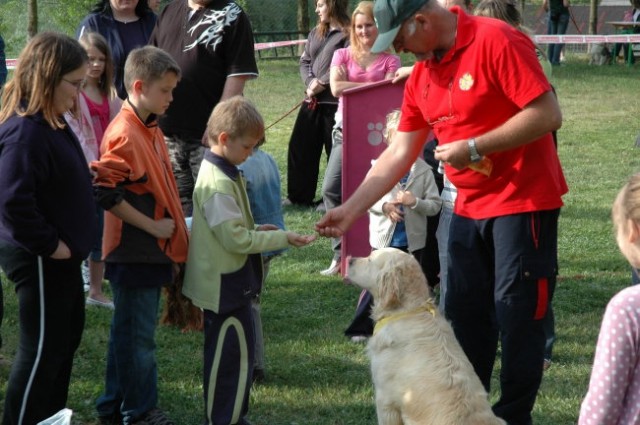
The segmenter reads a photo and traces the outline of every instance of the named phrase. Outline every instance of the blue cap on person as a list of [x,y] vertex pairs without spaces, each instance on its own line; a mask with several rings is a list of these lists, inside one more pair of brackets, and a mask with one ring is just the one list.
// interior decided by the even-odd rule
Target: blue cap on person
[[373,9],[376,25],[378,29],[378,36],[371,49],[371,53],[378,53],[388,49],[396,37],[403,22],[420,9],[428,0],[376,0]]

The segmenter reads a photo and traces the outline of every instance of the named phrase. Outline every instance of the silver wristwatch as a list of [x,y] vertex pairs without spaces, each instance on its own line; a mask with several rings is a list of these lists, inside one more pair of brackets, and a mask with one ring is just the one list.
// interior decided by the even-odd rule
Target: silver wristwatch
[[470,160],[472,163],[476,163],[482,159],[482,157],[478,152],[476,145],[476,142],[474,138],[472,138],[467,141],[470,154]]

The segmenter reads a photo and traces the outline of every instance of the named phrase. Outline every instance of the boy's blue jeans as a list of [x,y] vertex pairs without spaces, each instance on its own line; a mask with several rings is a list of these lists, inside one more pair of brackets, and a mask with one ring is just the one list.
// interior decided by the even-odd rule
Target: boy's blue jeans
[[136,287],[111,281],[113,297],[115,308],[112,321],[108,348],[105,393],[97,400],[97,410],[100,417],[111,416],[119,410],[123,417],[124,424],[128,424],[157,406],[157,368],[155,354],[155,335],[161,287]]

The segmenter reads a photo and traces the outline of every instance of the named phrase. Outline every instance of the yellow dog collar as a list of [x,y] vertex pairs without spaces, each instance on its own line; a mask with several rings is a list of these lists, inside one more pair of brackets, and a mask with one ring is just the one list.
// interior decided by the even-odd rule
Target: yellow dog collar
[[433,303],[428,303],[409,311],[388,316],[383,318],[376,323],[373,333],[374,335],[390,322],[396,321],[409,316],[416,315],[426,312],[430,313],[431,315],[435,317],[436,313]]

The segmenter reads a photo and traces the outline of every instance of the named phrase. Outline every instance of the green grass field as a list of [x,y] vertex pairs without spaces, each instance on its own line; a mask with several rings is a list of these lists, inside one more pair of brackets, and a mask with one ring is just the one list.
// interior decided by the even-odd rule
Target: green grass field
[[[633,145],[639,133],[640,100],[639,69],[622,66],[589,67],[584,59],[571,58],[570,63],[555,70],[554,80],[564,115],[564,126],[559,132],[559,152],[570,188],[560,219],[560,277],[555,300],[557,335],[553,365],[546,373],[534,412],[534,423],[542,425],[568,425],[576,422],[580,404],[587,387],[595,344],[604,307],[611,296],[630,282],[629,268],[615,246],[610,217],[610,206],[615,195],[630,174],[639,170],[640,152]],[[363,346],[351,343],[341,334],[352,317],[359,291],[343,284],[338,277],[322,277],[317,273],[329,263],[331,256],[328,240],[322,239],[303,249],[293,249],[273,263],[263,298],[263,319],[266,342],[267,380],[252,391],[249,419],[257,425],[356,425],[376,423],[372,386]],[[203,338],[198,334],[184,334],[174,328],[160,327],[157,331],[160,404],[179,425],[202,424],[201,352]],[[88,307],[84,337],[76,358],[68,405],[74,412],[74,424],[95,424],[94,401],[102,391],[110,311]],[[249,83],[246,95],[256,102],[269,125],[302,100],[303,92],[295,60],[260,61],[261,77]],[[286,186],[286,154],[288,139],[295,116],[295,112],[267,131],[267,143],[264,148],[277,159]],[[2,331],[5,344],[1,354],[10,359],[16,348],[18,331],[16,298],[11,284],[4,281],[6,308]],[[288,228],[310,234],[320,214],[310,209],[290,207],[285,211]],[[8,370],[0,368],[0,396],[5,393]]]

